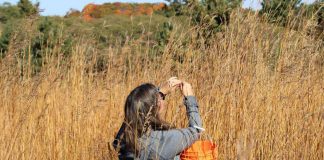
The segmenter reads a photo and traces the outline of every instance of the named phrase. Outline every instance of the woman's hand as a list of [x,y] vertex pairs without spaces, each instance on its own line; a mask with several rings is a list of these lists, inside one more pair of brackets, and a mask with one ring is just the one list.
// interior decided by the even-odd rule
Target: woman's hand
[[176,78],[178,77],[172,77],[168,80],[166,81],[168,82],[163,83],[160,87],[160,92],[162,92],[164,94],[168,94],[174,91],[176,88],[181,86],[182,85],[182,81],[178,79]]
[[193,90],[191,84],[187,83],[189,82],[182,81],[181,90],[183,95],[186,96],[194,96]]

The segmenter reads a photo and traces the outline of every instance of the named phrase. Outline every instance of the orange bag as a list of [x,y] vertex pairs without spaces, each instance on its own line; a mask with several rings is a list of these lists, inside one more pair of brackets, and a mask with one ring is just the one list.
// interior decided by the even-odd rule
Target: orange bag
[[217,156],[217,148],[216,144],[209,140],[198,140],[191,146],[185,150],[180,154],[180,159],[183,160],[216,160]]

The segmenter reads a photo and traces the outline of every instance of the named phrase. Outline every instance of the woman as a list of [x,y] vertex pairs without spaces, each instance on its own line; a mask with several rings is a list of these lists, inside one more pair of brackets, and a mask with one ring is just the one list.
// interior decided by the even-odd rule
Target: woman
[[[185,149],[193,144],[198,139],[200,131],[203,131],[201,119],[199,114],[197,102],[190,84],[174,77],[166,81],[169,83],[158,88],[152,84],[146,83],[135,88],[127,97],[124,110],[125,114],[124,122],[121,127],[113,143],[115,148],[119,154],[119,159],[158,159],[162,160],[179,159],[179,154]],[[188,128],[176,129],[171,125],[161,119],[160,115],[165,106],[164,105],[165,96],[179,87],[184,97],[184,104],[186,107],[187,115],[189,122]]]

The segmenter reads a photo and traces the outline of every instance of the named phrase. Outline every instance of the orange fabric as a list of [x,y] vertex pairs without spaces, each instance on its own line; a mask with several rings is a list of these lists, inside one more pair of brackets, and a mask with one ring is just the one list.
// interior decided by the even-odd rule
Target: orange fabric
[[216,160],[217,156],[217,149],[216,144],[210,141],[196,141],[194,144],[185,150],[180,154],[180,159],[183,160]]

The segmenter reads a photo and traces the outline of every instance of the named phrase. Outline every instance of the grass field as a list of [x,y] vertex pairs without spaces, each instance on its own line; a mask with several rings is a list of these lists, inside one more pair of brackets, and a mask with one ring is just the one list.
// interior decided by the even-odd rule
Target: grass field
[[[197,47],[191,44],[184,46],[182,38],[194,36],[195,30],[184,30],[180,27],[175,29],[163,53],[152,58],[149,46],[144,49],[135,41],[131,41],[120,48],[108,47],[103,51],[97,51],[88,38],[78,40],[69,59],[63,59],[58,48],[51,50],[52,53],[45,56],[42,70],[37,76],[31,76],[30,60],[16,60],[17,50],[13,48],[9,49],[7,56],[0,60],[0,134],[0,159],[116,159],[116,154],[110,145],[123,119],[123,106],[127,95],[136,86],[145,82],[160,83],[174,75],[191,83],[197,96],[206,133],[218,144],[219,159],[324,159],[324,51],[322,42],[314,39],[306,34],[306,30],[312,26],[305,25],[305,30],[295,31],[265,24],[254,15],[243,17],[239,14],[233,14],[231,24],[226,30],[215,37],[210,48]],[[181,96],[178,92],[167,97],[168,108],[164,115],[167,121],[174,123],[177,127],[186,127],[187,122]],[[105,59],[106,71],[97,73],[94,68],[99,56]]]

